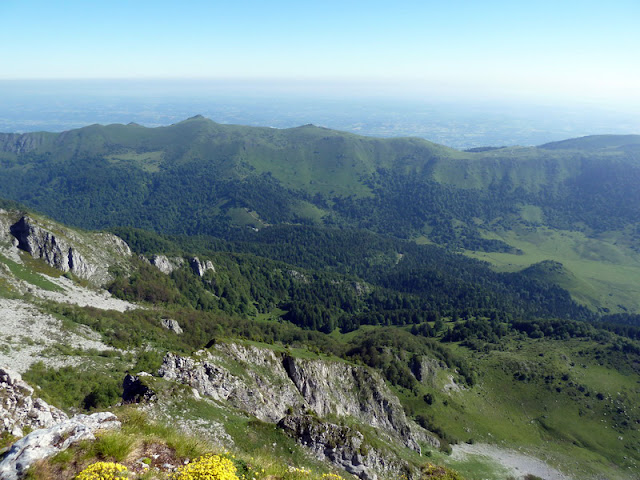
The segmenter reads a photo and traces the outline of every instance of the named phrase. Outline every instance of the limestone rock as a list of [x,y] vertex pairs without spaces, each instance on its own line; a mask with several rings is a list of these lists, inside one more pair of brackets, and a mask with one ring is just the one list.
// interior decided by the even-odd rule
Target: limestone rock
[[195,274],[201,277],[203,277],[207,271],[211,271],[215,272],[215,268],[212,262],[208,260],[204,262],[200,261],[198,257],[193,257],[190,261],[190,265]]
[[162,318],[161,321],[162,326],[167,329],[179,335],[183,333],[183,331],[179,324],[176,320],[167,318]]
[[379,452],[366,442],[364,435],[354,427],[323,421],[313,415],[289,415],[278,422],[278,427],[301,444],[312,451],[318,458],[329,461],[350,473],[364,480],[375,480],[379,473],[385,478],[416,478],[415,473],[407,463],[394,455],[390,455]]
[[179,257],[169,258],[164,255],[153,255],[150,259],[150,263],[160,270],[164,274],[168,275],[178,268],[183,265],[184,259]]
[[390,433],[411,449],[420,452],[419,441],[425,441],[435,446],[439,442],[433,437],[418,434],[421,429],[407,419],[403,409],[397,397],[391,393],[384,381],[377,373],[370,369],[320,360],[307,360],[286,356],[283,359],[283,365],[292,381],[305,400],[306,404],[321,417],[332,413],[340,417],[350,416],[381,430]]
[[407,418],[399,401],[376,372],[367,368],[334,361],[300,359],[264,348],[222,343],[214,346],[211,350],[198,352],[196,358],[182,357],[168,353],[159,372],[162,377],[185,384],[195,389],[200,394],[242,410],[264,421],[276,423],[285,416],[310,410],[320,417],[332,416],[349,417],[375,428],[392,441],[400,443],[420,453],[419,441],[438,447],[439,443],[437,439]]
[[36,461],[50,457],[66,449],[73,444],[83,440],[95,440],[95,431],[120,428],[120,423],[115,415],[109,412],[101,412],[90,415],[77,415],[72,418],[45,429],[35,430],[12,445],[0,463],[0,477],[4,480],[18,480]]
[[70,272],[79,277],[97,285],[104,285],[113,279],[109,271],[110,267],[117,265],[123,267],[131,255],[131,251],[126,243],[115,235],[104,233],[79,233],[46,220],[36,220],[24,214],[20,219],[9,227],[10,234],[16,239],[18,248],[27,252],[34,258],[41,259],[51,266],[63,272]]
[[51,266],[65,272],[82,273],[81,277],[85,278],[91,273],[90,268],[79,253],[75,252],[73,248],[65,241],[52,233],[38,226],[27,216],[23,216],[18,222],[11,226],[11,232],[18,241],[18,247],[23,250],[31,254],[34,258],[38,258],[42,259]]
[[369,452],[364,443],[364,437],[360,432],[349,427],[323,422],[309,415],[285,416],[277,425],[286,433],[308,448],[320,458],[329,460],[352,474],[357,476],[364,480],[375,479],[376,475],[371,473],[366,463],[366,458],[363,454]]
[[25,426],[31,429],[47,428],[68,419],[67,415],[55,407],[49,405],[42,399],[33,397],[34,389],[21,379],[20,375],[8,369],[0,368],[0,432],[6,431],[17,437],[22,437]]
[[434,386],[436,385],[437,375],[439,371],[447,368],[445,363],[436,359],[424,356],[420,356],[418,361],[412,363],[412,373],[417,380],[422,383]]
[[[264,421],[275,423],[285,415],[288,407],[292,406],[301,407],[303,403],[302,398],[288,379],[279,358],[271,351],[254,347],[245,347],[233,345],[225,348],[228,352],[243,351],[235,359],[251,357],[251,366],[245,363],[242,376],[231,373],[223,364],[221,357],[205,354],[202,359],[195,360],[191,358],[178,356],[170,353],[166,355],[159,373],[162,377],[188,385],[195,389],[199,394],[230,405],[249,413]],[[262,375],[256,371],[255,366],[261,366]]]

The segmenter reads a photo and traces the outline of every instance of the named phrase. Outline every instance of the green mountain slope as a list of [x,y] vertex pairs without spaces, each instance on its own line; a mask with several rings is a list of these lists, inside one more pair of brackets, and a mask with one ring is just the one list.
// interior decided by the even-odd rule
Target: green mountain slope
[[[276,423],[285,412],[288,378],[300,380],[291,365],[304,365],[306,378],[300,391],[312,399],[324,397],[339,403],[356,399],[348,415],[334,415],[338,407],[312,415],[322,431],[330,424],[363,434],[363,458],[375,449],[401,464],[378,478],[397,478],[402,464],[410,468],[407,478],[419,478],[415,471],[427,461],[452,466],[470,480],[506,478],[513,473],[500,466],[500,455],[528,454],[576,478],[633,479],[640,457],[638,370],[640,365],[639,326],[575,320],[585,313],[558,285],[570,285],[578,280],[560,264],[545,261],[518,272],[495,273],[484,263],[442,249],[364,231],[288,225],[273,226],[231,241],[207,236],[172,236],[128,228],[117,229],[137,255],[123,256],[109,270],[114,277],[108,288],[115,296],[136,301],[114,311],[115,300],[93,291],[88,307],[66,303],[82,281],[51,266],[17,248],[11,238],[23,212],[3,210],[0,216],[0,306],[4,311],[0,326],[7,327],[17,314],[30,310],[29,333],[39,322],[54,330],[45,344],[12,331],[0,336],[2,360],[30,357],[24,376],[44,399],[70,412],[112,409],[125,421],[125,431],[113,442],[169,445],[171,462],[183,464],[185,459],[221,447],[193,438],[189,454],[176,447],[176,425],[191,427],[191,433],[212,434],[240,459],[264,461],[277,478],[300,480],[278,472],[283,464],[304,465],[321,472],[335,467],[306,455],[304,446],[318,434],[290,438]],[[132,408],[113,407],[120,399],[125,371],[155,373],[142,379],[156,399],[142,408],[160,424],[126,427]],[[397,439],[375,429],[376,419],[401,416],[438,437],[439,445],[421,440],[422,457]],[[38,478],[71,478],[91,460],[102,458],[87,442],[44,464],[49,470]],[[99,251],[114,243],[107,236],[71,229],[34,214],[33,223],[77,249],[82,242]],[[183,379],[156,372],[166,352],[183,357]],[[184,378],[195,378],[188,359],[210,362],[206,375],[191,386]],[[371,398],[385,406],[380,417],[371,416]],[[44,294],[52,285],[67,292],[62,298]],[[355,386],[349,398],[337,387],[343,382]],[[144,452],[120,459],[132,467]],[[519,474],[538,472],[525,462]],[[499,454],[486,456],[487,443]],[[211,385],[227,395],[212,395]],[[327,377],[337,384],[317,383]],[[94,341],[80,343],[80,334]],[[380,398],[373,388],[389,393]],[[16,439],[4,435],[7,445]]]
[[[3,196],[23,203],[67,223],[88,228],[131,226],[173,234],[204,234],[242,240],[251,228],[260,229],[281,223],[336,227],[355,227],[394,237],[430,242],[465,251],[494,263],[499,268],[515,270],[546,259],[561,262],[582,282],[573,282],[569,291],[589,308],[619,312],[640,310],[640,291],[627,280],[640,272],[637,243],[640,238],[640,160],[637,150],[639,136],[596,136],[558,142],[535,148],[505,148],[475,152],[461,152],[416,138],[388,139],[369,138],[308,125],[284,130],[218,124],[199,116],[167,127],[147,128],[136,125],[96,125],[58,134],[0,134],[0,190]],[[539,242],[551,236],[571,238],[571,248],[551,251]],[[604,259],[608,273],[602,279],[593,273],[594,263]],[[604,291],[604,298],[593,298],[593,291]]]

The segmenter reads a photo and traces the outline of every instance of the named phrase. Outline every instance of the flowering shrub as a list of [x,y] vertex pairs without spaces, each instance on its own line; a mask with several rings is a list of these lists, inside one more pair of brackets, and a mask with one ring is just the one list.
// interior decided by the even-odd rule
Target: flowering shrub
[[190,463],[178,469],[172,478],[175,480],[239,480],[236,472],[236,468],[232,460],[223,456],[210,454],[201,457]]
[[112,480],[126,478],[127,474],[127,467],[118,463],[110,462],[97,462],[84,469],[76,476],[76,480]]
[[441,466],[437,466],[430,463],[428,463],[422,467],[421,472],[420,480],[463,480],[459,474],[453,470]]
[[330,473],[326,474],[323,474],[321,478],[323,480],[344,480],[342,477],[336,474]]

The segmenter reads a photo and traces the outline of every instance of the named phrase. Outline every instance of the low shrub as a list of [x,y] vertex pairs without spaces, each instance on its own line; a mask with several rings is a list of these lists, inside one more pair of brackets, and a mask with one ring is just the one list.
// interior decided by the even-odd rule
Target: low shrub
[[213,454],[205,455],[182,467],[173,475],[173,480],[238,480],[237,471],[233,461],[225,456]]
[[114,480],[123,478],[127,478],[127,467],[118,463],[110,462],[98,462],[91,465],[82,471],[76,476],[76,480]]
[[456,472],[448,468],[442,466],[438,466],[430,463],[428,463],[421,468],[420,480],[465,480]]

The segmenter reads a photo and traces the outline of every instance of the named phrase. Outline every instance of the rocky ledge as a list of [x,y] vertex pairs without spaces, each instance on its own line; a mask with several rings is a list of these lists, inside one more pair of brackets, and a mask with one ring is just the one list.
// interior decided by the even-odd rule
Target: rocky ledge
[[265,421],[278,424],[283,430],[315,453],[363,479],[375,478],[375,472],[399,472],[403,467],[386,453],[373,450],[357,427],[347,427],[325,418],[352,419],[348,424],[369,426],[383,442],[402,445],[417,452],[421,451],[420,443],[440,446],[436,438],[407,418],[398,399],[388,388],[378,373],[365,367],[320,359],[303,359],[264,348],[234,344],[216,344],[211,350],[197,352],[193,359],[168,353],[158,374],[163,377],[190,386],[201,395],[236,408]]
[[20,375],[8,369],[0,368],[0,432],[7,432],[16,437],[22,437],[26,429],[48,428],[60,422],[68,419],[67,415],[59,409],[49,405],[42,399],[33,397],[34,389],[21,379]]
[[[117,236],[106,233],[81,233],[46,220],[38,220],[27,215],[20,215],[19,220],[12,222],[9,227],[9,232],[0,232],[2,238],[12,237],[15,247],[28,253],[34,258],[43,260],[52,267],[64,272],[69,272],[96,285],[104,285],[112,279],[109,269],[116,265],[122,268],[126,268],[131,251],[126,243]],[[1,211],[2,216],[6,217],[0,224],[4,229],[9,218],[19,216],[18,212]]]
[[50,457],[66,449],[73,444],[85,440],[94,440],[96,431],[120,428],[121,424],[115,415],[109,412],[101,412],[90,415],[80,414],[46,429],[35,430],[12,445],[0,463],[0,478],[4,480],[18,480],[33,464],[39,460]]

